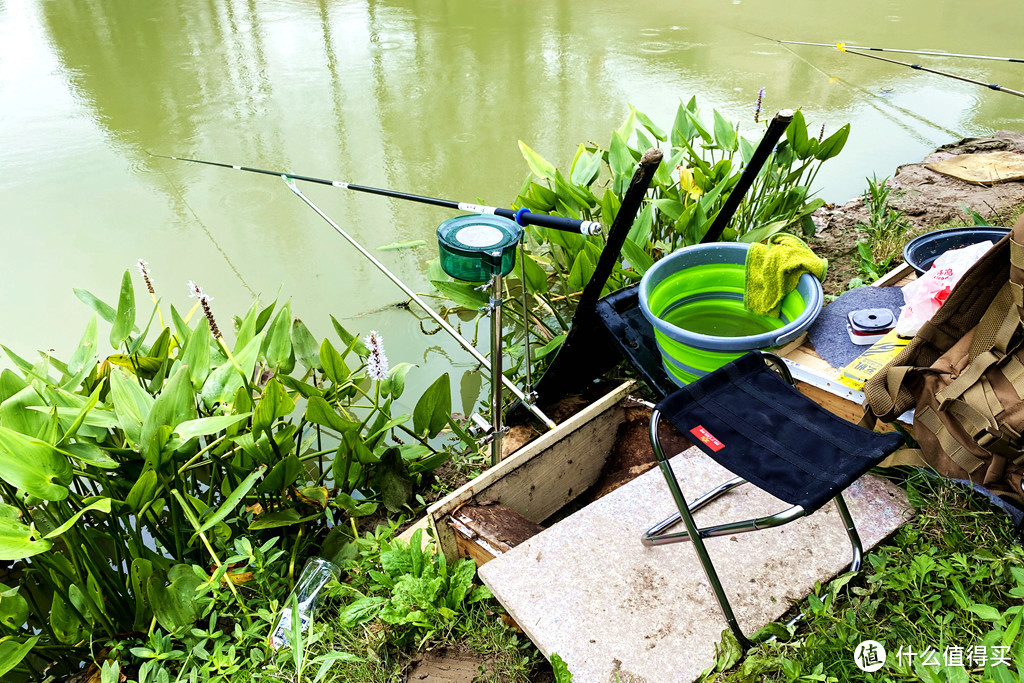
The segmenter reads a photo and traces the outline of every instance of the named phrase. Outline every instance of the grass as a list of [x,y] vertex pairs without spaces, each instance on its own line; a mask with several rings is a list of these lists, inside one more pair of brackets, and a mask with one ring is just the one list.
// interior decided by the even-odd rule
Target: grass
[[[839,591],[835,601],[826,596],[828,586],[816,586],[814,593],[793,609],[807,616],[779,639],[752,649],[741,663],[726,655],[734,650],[723,640],[718,670],[706,672],[705,681],[736,683],[750,681],[978,681],[1018,681],[1017,667],[1024,663],[1024,646],[1018,634],[1024,613],[1021,607],[1024,590],[1024,549],[1014,541],[1014,531],[1008,517],[956,484],[912,472],[904,483],[919,514],[866,556],[864,569],[857,575],[844,575],[830,584]],[[986,653],[1007,654],[1011,667],[967,662],[959,666],[927,666],[921,658],[895,657],[898,652],[935,650],[940,665],[948,651],[954,664],[959,647],[963,657],[975,647],[985,648]],[[855,666],[853,654],[857,644],[865,640],[881,641],[890,655],[884,667],[876,673],[865,673]]]

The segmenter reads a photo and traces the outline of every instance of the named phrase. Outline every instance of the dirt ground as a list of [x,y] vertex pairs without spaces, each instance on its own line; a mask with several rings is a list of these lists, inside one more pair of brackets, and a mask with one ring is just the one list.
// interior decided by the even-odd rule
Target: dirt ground
[[[903,213],[913,226],[911,234],[915,235],[941,227],[972,222],[962,207],[966,206],[991,220],[1001,220],[1008,226],[1016,216],[1006,214],[1024,203],[1024,182],[1006,182],[985,186],[971,184],[928,169],[927,165],[956,155],[1004,151],[1024,154],[1024,133],[1001,131],[988,138],[969,138],[939,148],[920,162],[899,166],[887,184],[891,187],[890,205]],[[842,205],[829,205],[815,212],[813,219],[819,230],[808,242],[817,254],[829,259],[829,268],[824,286],[827,294],[837,295],[846,290],[849,280],[859,274],[853,260],[857,239],[863,235],[856,226],[868,220],[868,212],[862,197],[857,197]]]

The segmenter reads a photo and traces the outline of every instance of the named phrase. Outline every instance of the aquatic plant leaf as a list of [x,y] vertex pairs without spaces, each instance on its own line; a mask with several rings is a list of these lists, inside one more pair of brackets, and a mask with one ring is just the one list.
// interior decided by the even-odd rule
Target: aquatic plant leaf
[[300,475],[304,474],[304,468],[301,462],[294,453],[290,453],[272,467],[257,489],[261,493],[272,493],[281,491],[289,487],[296,482]]
[[29,614],[29,608],[27,600],[19,592],[19,586],[11,587],[0,583],[0,623],[12,630],[18,630],[27,621]]
[[362,357],[368,355],[369,351],[363,342],[356,336],[347,331],[345,327],[341,325],[333,315],[330,315],[332,324],[336,333],[346,347],[346,351],[343,355],[343,357],[347,355],[349,349],[354,350],[356,354]]
[[587,253],[582,251],[577,254],[570,271],[567,283],[570,291],[576,292],[582,290],[593,275],[595,267]]
[[294,367],[294,358],[292,354],[291,333],[292,321],[290,303],[286,303],[278,312],[270,326],[265,341],[264,354],[269,367],[278,370],[284,374],[289,374]]
[[[163,572],[154,571],[147,582],[147,592],[154,615],[158,623],[170,633],[192,625],[198,615],[198,606],[195,599],[197,588],[204,582],[189,566],[180,564],[172,567],[165,576]],[[170,584],[166,585],[168,579]]]
[[295,402],[277,379],[273,378],[267,384],[253,414],[252,428],[254,432],[261,432],[270,429],[276,420],[293,412],[295,408]]
[[104,302],[87,290],[74,288],[73,291],[76,297],[88,306],[107,322],[112,324],[116,316],[116,310],[108,304]]
[[73,353],[68,363],[68,371],[72,374],[76,374],[85,367],[88,362],[93,359],[98,343],[97,320],[95,314],[91,318],[76,349]]
[[202,391],[202,398],[205,405],[210,408],[215,404],[230,401],[244,381],[252,377],[259,352],[265,333],[260,332],[248,342],[242,350],[234,354],[238,368],[229,360],[224,363],[211,372],[204,383]]
[[187,366],[179,365],[177,370],[164,387],[158,398],[154,402],[149,412],[145,418],[141,432],[141,444],[148,444],[158,429],[164,426],[168,427],[172,430],[182,423],[197,418],[195,396]]
[[520,139],[518,144],[522,154],[532,172],[538,177],[544,179],[552,179],[555,173],[555,166],[546,160]]
[[667,136],[666,132],[655,124],[653,122],[646,114],[638,110],[634,110],[637,119],[643,127],[653,135],[658,141],[662,142],[667,141]]
[[414,431],[418,434],[428,434],[431,438],[437,435],[447,423],[451,412],[451,398],[450,379],[448,374],[444,373],[430,385],[417,402],[413,413]]
[[345,418],[336,412],[334,408],[324,399],[318,396],[313,396],[308,399],[304,416],[307,421],[343,433],[359,428],[359,423]]
[[322,517],[320,512],[304,517],[294,508],[289,508],[284,510],[264,514],[257,518],[249,525],[248,529],[254,531],[287,526],[304,523]]
[[158,483],[158,479],[156,473],[151,469],[147,469],[134,483],[126,496],[125,501],[128,509],[135,513],[140,512],[144,506],[152,500],[156,494]]
[[151,410],[154,400],[152,396],[143,389],[136,382],[129,380],[119,369],[112,369],[110,373],[110,398],[120,426],[131,443],[138,447],[142,442],[141,437],[143,422]]
[[608,162],[611,170],[614,176],[632,176],[635,161],[629,150],[625,140],[620,136],[618,132],[614,132],[612,138],[608,154]]
[[14,669],[32,650],[40,639],[40,636],[34,636],[23,642],[13,638],[6,638],[0,641],[0,677]]
[[187,366],[193,386],[197,392],[201,390],[205,381],[211,372],[210,362],[211,356],[211,340],[212,336],[207,321],[201,319],[195,330],[191,331],[182,356],[182,362]]
[[200,534],[212,528],[221,522],[231,514],[236,512],[245,497],[253,487],[259,478],[263,476],[265,470],[265,466],[260,466],[243,480],[238,485],[217,509],[214,513],[206,519],[192,537],[189,543],[193,543]]
[[76,443],[64,444],[57,449],[62,453],[81,462],[98,468],[111,470],[119,467],[119,463],[108,455],[101,447],[94,443],[89,441],[81,441]]
[[850,132],[850,124],[846,124],[821,142],[818,146],[814,156],[818,161],[824,161],[832,158],[838,155],[846,145]]
[[427,241],[420,239],[391,243],[377,247],[377,251],[393,251],[419,247],[426,245]]
[[94,501],[74,514],[58,527],[44,536],[45,540],[56,538],[63,534],[73,527],[84,514],[91,511],[98,511],[106,513],[110,513],[112,500],[109,498],[101,498]]
[[4,427],[0,427],[0,478],[15,487],[45,500],[64,500],[68,495],[68,489],[66,485],[71,483],[73,476],[69,461],[50,444]]
[[642,275],[654,264],[654,259],[635,243],[627,237],[622,248],[623,253],[633,270]]
[[291,335],[292,337],[292,347],[296,357],[303,365],[309,369],[321,370],[322,368],[319,358],[317,342],[306,326],[299,318],[295,318],[292,325]]
[[0,560],[7,561],[12,561],[30,557],[49,550],[53,545],[47,540],[37,540],[31,527],[16,518],[0,517]]
[[381,391],[383,395],[396,399],[404,393],[406,375],[416,365],[404,362],[398,364],[390,369],[388,376],[381,385]]
[[123,275],[117,310],[112,323],[109,339],[111,346],[116,349],[129,336],[135,324],[136,310],[134,290],[129,270],[125,270]]

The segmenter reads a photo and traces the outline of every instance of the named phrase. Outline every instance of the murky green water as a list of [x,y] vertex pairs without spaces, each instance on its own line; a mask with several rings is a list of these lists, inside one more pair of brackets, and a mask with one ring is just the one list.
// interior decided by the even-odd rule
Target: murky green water
[[[161,297],[185,307],[185,280],[196,279],[212,294],[223,317],[245,309],[253,295],[287,297],[316,334],[328,333],[330,312],[357,330],[381,329],[393,361],[408,360],[429,366],[410,382],[421,387],[436,372],[454,367],[456,384],[469,364],[466,355],[442,336],[423,337],[409,313],[385,309],[401,294],[276,179],[153,159],[145,150],[280,169],[462,200],[505,205],[513,198],[526,172],[515,141],[521,138],[550,159],[565,165],[582,139],[605,142],[633,103],[667,127],[679,99],[692,95],[753,127],[750,114],[756,90],[765,85],[769,110],[798,106],[829,130],[852,120],[849,148],[821,174],[824,198],[838,202],[862,191],[864,175],[883,174],[952,138],[1020,126],[1021,99],[818,47],[785,48],[746,31],[782,38],[1019,56],[1024,4],[1005,0],[914,0],[822,4],[811,0],[679,2],[434,0],[422,1],[211,0],[204,2],[136,2],[108,0],[0,0],[0,213],[4,238],[0,259],[2,341],[22,351],[52,347],[67,353],[89,316],[70,291],[76,285],[113,300],[121,271],[142,256],[151,262]],[[426,292],[425,263],[435,256],[432,233],[449,211],[312,186],[307,194],[369,247],[424,237],[429,247],[379,254],[382,260],[415,288]],[[931,64],[1018,89],[1024,88],[1024,66],[1009,64],[945,60]],[[480,379],[467,375],[461,380],[463,398],[474,395]]]

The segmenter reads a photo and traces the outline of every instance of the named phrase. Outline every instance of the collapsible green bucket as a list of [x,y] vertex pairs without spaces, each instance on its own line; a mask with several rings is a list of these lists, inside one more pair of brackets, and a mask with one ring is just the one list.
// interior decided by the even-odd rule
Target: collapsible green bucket
[[751,350],[778,347],[795,339],[809,328],[821,310],[824,298],[821,282],[807,273],[800,278],[797,288],[783,300],[780,318],[756,315],[746,310],[743,303],[746,255],[749,245],[740,243],[712,243],[686,247],[662,259],[646,272],[639,285],[639,301],[642,313],[652,325],[667,374],[679,387],[692,382]]

